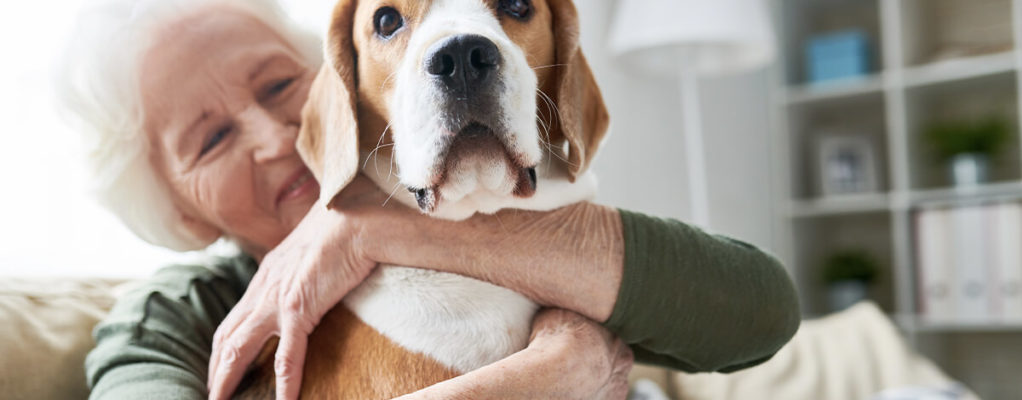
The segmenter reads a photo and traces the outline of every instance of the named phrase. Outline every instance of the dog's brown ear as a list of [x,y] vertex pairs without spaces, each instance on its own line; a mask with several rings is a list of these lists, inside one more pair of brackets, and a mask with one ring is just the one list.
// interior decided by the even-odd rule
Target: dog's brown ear
[[357,174],[359,160],[358,125],[356,110],[356,57],[351,37],[355,1],[342,0],[335,7],[331,26],[327,38],[324,64],[313,82],[308,99],[302,111],[302,123],[297,143],[298,152],[315,176],[321,187],[320,200],[329,206],[332,200]]
[[554,129],[559,129],[561,135],[568,143],[569,171],[573,180],[587,169],[608,129],[609,116],[596,80],[580,48],[579,41],[579,25],[577,11],[572,0],[548,0],[553,19],[553,31],[555,43],[556,61],[555,76],[557,87],[556,99],[559,112],[559,125]]

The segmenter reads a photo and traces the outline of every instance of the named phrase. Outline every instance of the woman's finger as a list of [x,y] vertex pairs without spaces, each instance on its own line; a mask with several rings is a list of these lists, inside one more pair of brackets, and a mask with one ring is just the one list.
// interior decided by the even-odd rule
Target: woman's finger
[[244,323],[251,313],[246,310],[242,310],[244,302],[243,298],[220,324],[214,334],[211,349],[207,379],[207,388],[211,388],[217,370],[218,370],[225,341],[231,337],[236,327]]
[[[254,292],[250,290],[238,302],[219,325],[214,333],[207,377],[207,388],[211,389],[222,358],[224,343],[235,336],[238,328],[242,326],[261,326],[271,333],[275,328],[269,324],[275,319],[265,317],[267,313],[258,313],[254,311],[259,305],[257,301],[249,301],[253,298],[247,294]],[[260,332],[264,335],[268,332]]]
[[[244,324],[235,334],[225,339],[219,352],[216,371],[211,373],[212,378],[209,382],[210,398],[215,400],[228,399],[244,375],[249,365],[258,355],[261,349],[274,333],[271,327],[261,322],[273,320],[258,319],[257,322]],[[255,321],[250,319],[245,322]]]
[[303,375],[304,362],[307,348],[308,333],[300,330],[294,325],[290,324],[282,329],[280,340],[275,356],[274,367],[276,378],[276,398],[286,400],[297,399],[300,392]]

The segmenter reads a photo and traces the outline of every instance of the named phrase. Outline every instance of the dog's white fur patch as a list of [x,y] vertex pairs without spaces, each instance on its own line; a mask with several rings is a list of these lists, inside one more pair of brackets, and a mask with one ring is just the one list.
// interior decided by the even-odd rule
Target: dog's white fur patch
[[[506,140],[510,151],[523,155],[537,168],[537,192],[525,199],[513,196],[515,182],[511,180],[505,161],[469,156],[462,160],[448,176],[440,191],[443,197],[433,217],[458,220],[467,218],[478,212],[492,213],[505,208],[548,210],[592,198],[596,189],[595,176],[588,172],[572,183],[562,164],[551,160],[556,155],[542,151],[536,119],[536,76],[529,66],[522,51],[504,33],[498,21],[482,0],[436,0],[421,24],[413,34],[406,54],[398,69],[394,95],[390,103],[395,146],[394,159],[378,155],[362,160],[364,171],[383,189],[400,191],[394,197],[409,207],[418,208],[415,200],[404,187],[431,187],[441,158],[440,135],[446,134],[437,118],[441,106],[421,68],[425,51],[438,41],[459,34],[476,34],[484,36],[496,43],[505,61],[499,76],[506,91],[501,97],[507,131],[514,134]],[[344,303],[365,322],[404,348],[422,353],[459,372],[465,373],[511,355],[526,346],[537,305],[516,292],[481,281],[447,273],[396,266],[380,266],[367,280],[344,299]],[[392,171],[391,163],[396,163],[399,171]]]

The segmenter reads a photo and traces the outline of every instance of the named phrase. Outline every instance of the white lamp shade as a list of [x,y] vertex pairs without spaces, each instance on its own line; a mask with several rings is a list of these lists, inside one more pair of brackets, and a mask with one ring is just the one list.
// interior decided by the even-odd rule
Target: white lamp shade
[[611,32],[610,48],[620,58],[642,70],[662,76],[677,76],[685,66],[705,75],[733,73],[761,67],[774,59],[776,51],[774,35],[765,0],[619,0]]

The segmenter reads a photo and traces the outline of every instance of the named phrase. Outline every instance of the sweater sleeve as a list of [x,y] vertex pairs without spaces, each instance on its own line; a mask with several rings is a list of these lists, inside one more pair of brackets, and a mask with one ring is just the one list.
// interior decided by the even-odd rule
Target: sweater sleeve
[[206,399],[206,378],[212,338],[217,326],[241,297],[257,268],[256,262],[247,257],[218,260],[212,267],[200,266],[175,266],[162,269],[154,277],[120,297],[108,316],[93,331],[97,346],[88,355],[86,361],[86,373],[91,392],[90,399]]
[[706,233],[678,221],[655,218],[620,210],[625,244],[624,269],[618,296],[612,316],[603,324],[630,345],[637,361],[664,366],[688,372],[728,372],[756,365],[769,359],[793,336],[800,322],[799,306],[796,291],[783,266],[774,258],[753,246],[737,240]]

